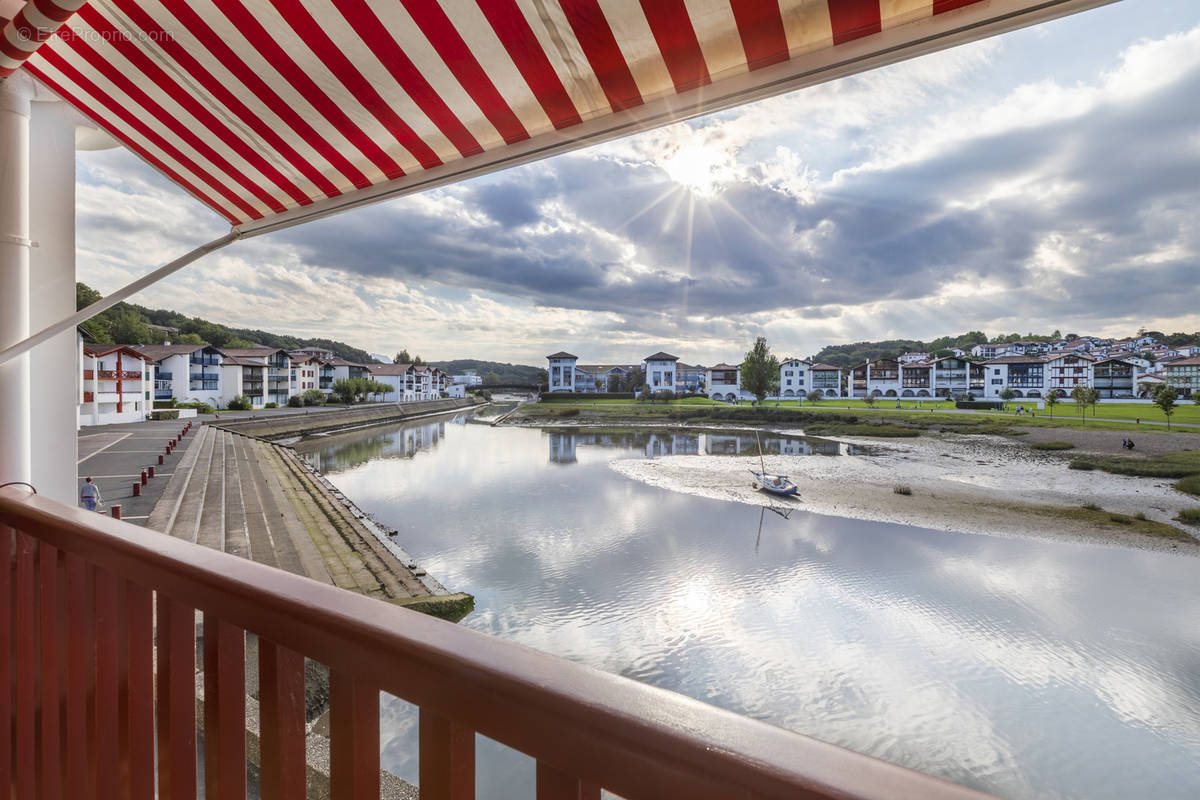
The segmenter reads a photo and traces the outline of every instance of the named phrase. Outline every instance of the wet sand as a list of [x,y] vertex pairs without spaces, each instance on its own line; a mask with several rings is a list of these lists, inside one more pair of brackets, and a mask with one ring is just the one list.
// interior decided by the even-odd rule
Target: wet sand
[[[1200,505],[1196,499],[1172,488],[1172,480],[1112,475],[1098,471],[1073,471],[1065,468],[1072,452],[1120,452],[1121,432],[1045,430],[1045,440],[1073,441],[1069,434],[1078,434],[1077,450],[1064,453],[1031,450],[1033,435],[1013,438],[940,434],[900,440],[836,437],[840,441],[872,446],[871,455],[829,457],[768,455],[765,459],[767,471],[787,474],[799,487],[799,501],[774,498],[752,488],[750,471],[759,470],[759,458],[684,456],[614,461],[611,468],[635,480],[689,494],[756,505],[785,503],[815,513],[978,534],[1050,538],[1200,555],[1200,530],[1173,520],[1181,509]],[[1078,520],[1055,512],[1062,507],[1076,509],[1092,503],[1109,512],[1133,516],[1139,513],[1188,533],[1191,542],[1146,535],[1107,520]],[[912,495],[896,494],[897,484],[911,488]],[[1196,446],[1190,439],[1172,449]]]

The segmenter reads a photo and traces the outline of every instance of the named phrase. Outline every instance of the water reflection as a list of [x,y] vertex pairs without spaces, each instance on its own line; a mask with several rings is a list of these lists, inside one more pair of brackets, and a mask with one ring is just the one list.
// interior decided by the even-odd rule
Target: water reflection
[[[788,519],[751,506],[686,495],[629,480],[608,467],[613,459],[659,457],[677,444],[674,431],[587,433],[447,424],[427,446],[403,457],[343,455],[354,439],[392,441],[375,452],[399,452],[405,426],[304,445],[309,456],[339,467],[333,481],[382,522],[399,529],[402,545],[448,586],[475,594],[478,608],[462,624],[1006,797],[1194,798],[1200,785],[1200,629],[1195,623],[1197,561],[1163,554],[1061,542],[990,538],[792,512]],[[531,797],[532,764],[493,743],[478,748],[481,797]],[[416,720],[411,708],[392,701],[384,709],[384,767],[416,781]],[[711,458],[708,435],[680,431],[690,464]],[[712,432],[733,442],[716,450],[752,447],[739,432]],[[574,458],[567,469],[553,459],[555,451]]]
[[726,455],[755,456],[760,454],[805,455],[858,455],[867,451],[865,447],[812,437],[783,436],[772,433],[756,435],[752,432],[714,431],[662,431],[646,430],[624,431],[599,431],[546,429],[550,461],[554,463],[572,463],[577,461],[577,447],[618,448],[632,453],[636,451],[649,458],[684,455]]

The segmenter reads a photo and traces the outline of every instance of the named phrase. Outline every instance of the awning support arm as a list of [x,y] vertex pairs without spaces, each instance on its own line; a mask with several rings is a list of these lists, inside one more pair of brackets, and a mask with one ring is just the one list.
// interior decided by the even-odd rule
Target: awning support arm
[[210,253],[220,249],[240,238],[242,234],[234,230],[197,248],[136,280],[87,307],[0,351],[0,365],[28,351],[39,344],[63,332],[72,328],[123,301],[138,292]]

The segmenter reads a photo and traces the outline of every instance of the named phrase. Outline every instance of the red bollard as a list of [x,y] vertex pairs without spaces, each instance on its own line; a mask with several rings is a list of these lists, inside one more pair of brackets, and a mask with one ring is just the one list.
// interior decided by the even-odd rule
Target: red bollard
[[151,479],[155,477],[155,466],[148,466],[146,471],[148,475]]
[[167,455],[171,455],[172,451],[172,445],[168,444],[165,449],[165,454]]
[[148,481],[148,476],[147,471],[143,469],[140,476],[140,485],[146,485]]
[[110,507],[111,513],[112,518],[117,519],[121,519],[121,505],[117,504]]
[[165,460],[165,456],[161,454],[159,455],[158,456],[158,463],[159,465],[163,465]]
[[133,496],[141,496],[141,483],[136,483],[136,482],[132,484],[132,492]]

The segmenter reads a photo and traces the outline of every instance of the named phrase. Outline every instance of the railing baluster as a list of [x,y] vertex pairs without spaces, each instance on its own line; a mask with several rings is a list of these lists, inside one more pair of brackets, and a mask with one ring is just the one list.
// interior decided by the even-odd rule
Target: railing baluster
[[67,612],[67,687],[65,725],[66,741],[66,794],[72,798],[90,796],[94,788],[91,780],[92,740],[90,735],[91,699],[93,695],[94,666],[93,621],[94,606],[88,577],[89,571],[83,559],[71,553],[66,555]]
[[380,792],[379,759],[379,693],[377,688],[364,685],[360,680],[339,671],[331,670],[330,683],[331,763],[331,795],[339,800],[378,800]]
[[14,773],[17,798],[34,797],[36,780],[35,751],[35,716],[36,678],[34,562],[35,540],[19,531],[17,539],[15,612],[16,702],[14,756]]
[[599,800],[600,794],[600,789],[597,785],[585,782],[544,763],[539,761],[536,768],[536,800]]
[[118,673],[118,633],[119,629],[116,575],[97,567],[94,574],[95,587],[94,598],[96,613],[95,650],[96,673],[94,737],[96,752],[96,767],[94,783],[96,797],[105,800],[117,798],[120,777],[118,768],[120,728],[118,705],[119,680]]
[[243,630],[230,625],[209,613],[205,613],[203,627],[204,660],[205,796],[227,800],[243,800],[246,796],[245,654],[245,635]]
[[158,722],[159,795],[162,800],[195,800],[197,787],[196,699],[195,694],[195,622],[193,609],[159,592],[157,596]]
[[472,800],[475,796],[475,731],[422,707],[419,712],[419,781],[422,800]]
[[304,800],[306,791],[304,659],[302,655],[260,637],[258,641],[260,745],[260,795],[263,800]]
[[128,720],[128,783],[124,790],[131,800],[153,800],[155,792],[154,781],[154,681],[153,646],[153,596],[151,590],[125,581],[125,591],[128,639],[128,687],[129,697]]
[[13,610],[12,596],[14,580],[13,541],[16,531],[6,526],[0,526],[0,603],[0,669],[0,774],[3,778],[1,785],[9,785],[12,774],[11,748],[12,744],[12,688],[11,659],[13,641],[12,632]]
[[37,556],[39,607],[40,661],[39,668],[40,690],[38,715],[40,728],[39,754],[40,766],[40,797],[51,800],[62,797],[62,760],[60,732],[59,633],[58,627],[63,611],[59,604],[60,596],[58,581],[59,555],[57,550],[43,542],[39,542]]

